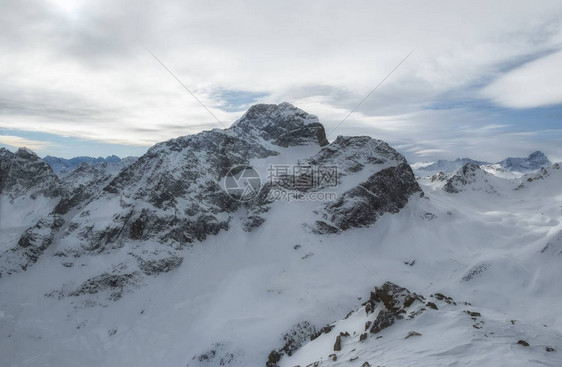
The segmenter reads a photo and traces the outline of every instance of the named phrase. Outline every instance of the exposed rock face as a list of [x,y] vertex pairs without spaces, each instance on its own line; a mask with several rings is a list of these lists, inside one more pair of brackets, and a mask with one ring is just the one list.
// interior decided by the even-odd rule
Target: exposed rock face
[[308,322],[304,321],[294,325],[290,329],[282,338],[284,342],[283,347],[271,351],[268,357],[268,361],[266,363],[266,367],[275,367],[279,365],[277,364],[283,355],[287,355],[290,356],[304,344],[310,340],[312,336],[316,334],[316,328]]
[[396,314],[403,313],[403,310],[411,306],[416,300],[423,301],[423,298],[415,293],[412,293],[406,289],[390,282],[386,282],[380,287],[375,287],[375,292],[371,294],[371,300],[375,302],[382,302],[387,310]]
[[[344,321],[358,313],[362,313],[367,320],[365,323],[365,330],[370,330],[370,334],[376,334],[385,329],[392,326],[397,320],[405,319],[405,314],[410,311],[409,319],[416,317],[425,311],[425,298],[404,288],[390,282],[386,282],[381,287],[375,287],[374,292],[371,292],[370,297],[367,301],[363,303],[360,309],[352,311],[346,316]],[[325,352],[329,353],[342,351],[344,347],[344,338],[356,338],[362,342],[369,338],[368,333],[363,333],[363,330],[357,330],[352,335],[347,331],[342,331],[335,337],[333,347]],[[300,332],[304,331],[306,335],[299,340],[309,340],[312,342],[323,334],[329,334],[337,323],[337,321],[317,331],[312,328],[299,328]],[[301,347],[305,343],[299,343],[298,348],[294,348],[290,353],[286,353],[281,349],[275,350],[270,353],[266,367],[277,367],[279,361],[286,356],[291,356],[294,351]],[[331,357],[332,361],[337,361],[337,356],[333,355],[336,357]]]
[[68,296],[77,297],[86,294],[94,294],[106,291],[110,292],[108,298],[113,301],[120,299],[124,293],[130,291],[130,287],[137,285],[139,281],[139,274],[135,271],[130,273],[116,274],[104,274],[88,279],[75,290],[69,293]]
[[183,261],[183,258],[169,252],[166,256],[156,259],[150,259],[146,260],[139,256],[136,256],[139,264],[140,269],[147,275],[151,275],[155,276],[161,273],[168,272],[175,269],[181,265]]
[[394,324],[395,320],[397,319],[397,315],[389,311],[385,310],[381,310],[374,321],[373,320],[373,325],[370,330],[371,333],[375,334],[388,327]]
[[383,169],[369,177],[367,181],[344,193],[336,202],[327,204],[323,209],[322,216],[330,222],[326,223],[318,223],[317,227],[320,232],[325,233],[334,232],[338,230],[345,230],[355,227],[364,227],[375,223],[379,217],[386,213],[396,213],[406,205],[410,197],[415,194],[423,195],[410,167],[407,163],[400,163],[399,165]]
[[489,181],[493,176],[483,170],[479,166],[469,163],[464,166],[454,175],[449,179],[443,187],[443,190],[450,193],[457,193],[471,189],[475,190],[484,191],[488,193],[496,193],[495,189]]
[[237,357],[239,357],[239,353],[229,351],[227,345],[220,343],[214,343],[211,348],[205,352],[200,354],[193,357],[190,363],[187,364],[187,367],[194,366],[224,366],[235,365],[237,361]]
[[265,140],[282,147],[286,147],[314,143],[323,146],[328,144],[326,137],[324,128],[319,122],[317,117],[307,113],[287,103],[282,103],[278,105],[270,104],[261,104],[253,106],[248,110],[244,116],[233,124],[230,130],[235,131],[239,130],[247,134],[253,135],[258,128],[258,136]]
[[61,196],[63,192],[60,181],[49,166],[34,153],[26,148],[20,148],[16,153],[12,153],[6,149],[0,147],[0,194],[8,197],[12,200],[18,197],[25,196],[29,196],[33,198],[39,195],[43,195],[47,197],[54,197]]
[[395,165],[407,162],[404,157],[385,142],[366,136],[351,137],[345,136],[338,136],[335,141],[325,147],[317,154],[306,161],[310,164],[317,165],[332,165],[337,166],[340,174],[352,174],[360,171],[366,166]]
[[3,261],[0,265],[0,279],[3,275],[25,270],[36,262],[41,254],[52,244],[55,236],[64,223],[64,221],[60,216],[54,215],[43,218],[34,226],[26,230],[19,240],[17,246],[6,251],[2,256]]
[[99,193],[101,189],[105,186],[118,174],[121,169],[127,167],[135,161],[134,159],[121,160],[117,163],[111,162],[104,162],[93,165],[84,162],[77,166],[73,171],[60,174],[62,184],[66,190],[66,193],[54,209],[54,213],[63,215],[68,213],[71,209],[77,210],[87,203]]

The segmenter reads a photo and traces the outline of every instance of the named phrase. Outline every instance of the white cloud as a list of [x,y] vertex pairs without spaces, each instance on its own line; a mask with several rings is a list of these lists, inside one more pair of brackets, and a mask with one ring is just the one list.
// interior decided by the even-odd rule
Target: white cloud
[[[456,105],[479,96],[480,87],[493,80],[499,83],[506,66],[554,49],[562,44],[562,4],[558,1],[540,1],[459,2],[439,1],[403,3],[398,2],[274,1],[232,1],[216,6],[204,1],[87,1],[52,0],[50,7],[40,0],[31,5],[13,1],[0,4],[0,20],[5,26],[0,39],[6,46],[0,60],[0,128],[39,131],[115,143],[145,146],[170,138],[220,126],[143,48],[148,46],[227,126],[242,114],[221,109],[225,104],[217,91],[241,90],[268,94],[261,101],[276,103],[288,101],[318,116],[330,132],[415,46],[417,51],[334,133],[372,134],[398,143],[411,144],[423,137],[419,150],[444,149],[454,154],[474,147],[460,135],[473,128],[499,124],[494,120],[482,125],[468,109],[454,108],[439,114],[427,109],[436,105]],[[487,135],[502,129],[489,127]],[[437,123],[428,116],[444,118]],[[498,94],[486,95],[496,100]]]
[[0,135],[0,144],[7,145],[14,148],[25,147],[36,151],[40,151],[48,147],[53,145],[53,143],[42,141],[27,139],[22,137],[10,135]]
[[560,70],[562,63],[562,51],[535,60],[501,76],[481,91],[484,96],[491,99],[496,103],[502,106],[514,108],[528,108],[552,105],[562,103],[562,73]]

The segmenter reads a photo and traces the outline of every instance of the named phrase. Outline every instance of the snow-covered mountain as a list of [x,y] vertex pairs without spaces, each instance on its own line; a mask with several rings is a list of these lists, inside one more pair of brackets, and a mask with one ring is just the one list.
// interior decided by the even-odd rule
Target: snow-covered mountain
[[458,158],[454,160],[439,160],[433,163],[419,167],[417,170],[421,172],[450,172],[455,171],[459,169],[468,163],[474,164],[479,166],[489,164],[489,163],[481,161],[474,160],[469,158]]
[[[47,164],[27,150],[0,153],[0,183],[2,252],[0,256],[0,355],[4,365],[142,365],[198,366],[417,365],[560,365],[562,346],[560,263],[562,257],[561,170],[556,164],[513,180],[497,177],[470,163],[457,171],[417,181],[405,158],[385,142],[367,137],[339,137],[330,144],[317,117],[288,104],[254,106],[228,129],[217,129],[156,144],[134,163],[116,170],[84,164],[58,178]],[[244,194],[254,186],[246,175],[250,171],[261,181],[260,190],[243,200],[228,184],[240,184]],[[25,200],[23,210],[15,211],[18,200]]]
[[[75,157],[70,159],[60,158],[61,157],[45,156],[43,159],[52,169],[55,174],[58,174],[62,172],[69,172],[73,170],[83,163],[86,163],[90,165],[94,165],[104,163],[120,163],[122,159],[114,155],[113,155],[105,158],[101,157],[96,158],[92,157],[84,156]],[[134,157],[126,157],[125,160],[133,158]]]
[[523,174],[538,170],[542,167],[552,165],[548,158],[540,151],[532,152],[528,157],[520,158],[508,158],[496,163],[489,163],[481,161],[477,161],[469,158],[459,158],[453,161],[442,160],[429,164],[414,164],[416,174],[419,176],[430,176],[440,172],[448,173],[457,171],[462,167],[469,163],[479,166],[486,171],[497,176],[505,178],[514,178],[522,176]]
[[535,151],[525,158],[511,158],[511,157],[497,163],[503,168],[511,171],[520,172],[525,172],[537,170],[542,167],[552,165],[548,158],[543,153],[539,151]]
[[61,182],[49,166],[34,153],[28,149],[22,148],[13,153],[4,148],[0,148],[0,251],[4,252],[15,244],[26,229],[36,223],[41,217],[50,213],[62,197],[65,191]]

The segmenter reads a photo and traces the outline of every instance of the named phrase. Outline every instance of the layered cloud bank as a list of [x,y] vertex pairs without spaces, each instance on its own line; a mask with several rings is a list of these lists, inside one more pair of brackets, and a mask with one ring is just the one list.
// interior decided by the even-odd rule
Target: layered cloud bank
[[[162,68],[146,49],[151,50],[228,127],[251,103],[287,101],[318,114],[330,132],[413,48],[417,49],[333,135],[358,133],[380,137],[406,147],[405,153],[417,158],[452,157],[480,150],[498,159],[508,154],[524,154],[539,148],[556,157],[562,154],[544,135],[560,137],[560,131],[550,132],[552,124],[540,110],[527,118],[535,124],[531,129],[514,116],[510,109],[559,108],[562,101],[558,69],[562,39],[562,7],[559,2],[543,2],[539,5],[524,2],[460,3],[437,2],[405,4],[350,2],[343,7],[337,2],[286,3],[230,2],[217,8],[201,2],[124,2],[120,3],[55,0],[48,2],[2,4],[0,19],[7,27],[0,37],[6,46],[0,65],[0,75],[4,81],[0,91],[0,128],[20,130],[17,136],[29,139],[25,132],[36,131],[131,146],[147,146],[167,138],[222,126]],[[489,140],[478,131],[500,125],[493,137],[500,148],[489,149]],[[55,147],[43,148],[45,154],[57,154]],[[506,152],[501,148],[515,146],[520,150]],[[111,151],[95,151],[92,155],[109,155]],[[477,131],[466,139],[465,131]]]

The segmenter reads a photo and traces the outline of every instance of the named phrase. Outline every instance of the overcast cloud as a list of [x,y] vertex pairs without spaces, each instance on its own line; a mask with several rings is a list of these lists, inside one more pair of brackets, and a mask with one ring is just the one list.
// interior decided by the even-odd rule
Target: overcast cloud
[[[11,129],[0,141],[5,145],[26,141],[25,131],[40,132],[139,147],[221,125],[178,85],[145,49],[151,50],[198,96],[227,127],[251,104],[258,102],[277,103],[287,101],[319,117],[330,132],[413,48],[417,49],[385,82],[329,139],[339,134],[363,134],[387,140],[405,153],[411,161],[462,156],[492,160],[542,149],[554,159],[562,159],[560,108],[562,101],[562,2],[554,1],[529,2],[525,1],[414,2],[332,1],[234,1],[222,2],[196,1],[93,1],[77,0],[9,1],[0,2],[1,45],[0,72],[0,129]],[[41,153],[57,155],[57,144],[29,139]],[[110,151],[92,151],[90,155],[108,155]],[[13,131],[21,131],[20,141]]]

